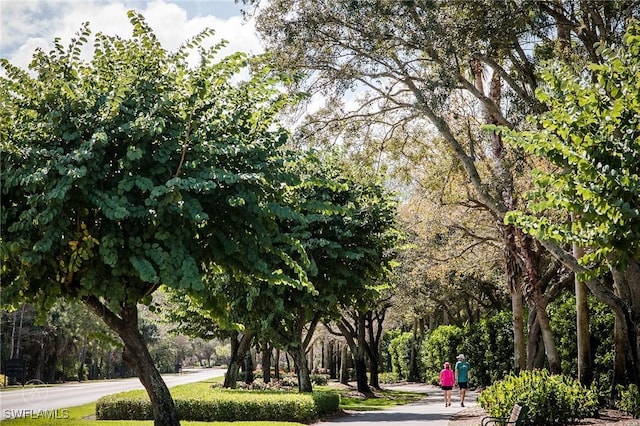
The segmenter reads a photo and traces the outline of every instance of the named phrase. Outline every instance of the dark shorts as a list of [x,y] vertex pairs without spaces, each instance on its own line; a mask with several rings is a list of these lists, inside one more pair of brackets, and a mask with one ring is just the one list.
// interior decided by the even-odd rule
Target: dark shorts
[[452,390],[453,386],[442,386],[442,390]]
[[467,389],[468,387],[468,383],[466,382],[459,382],[458,385],[460,389]]

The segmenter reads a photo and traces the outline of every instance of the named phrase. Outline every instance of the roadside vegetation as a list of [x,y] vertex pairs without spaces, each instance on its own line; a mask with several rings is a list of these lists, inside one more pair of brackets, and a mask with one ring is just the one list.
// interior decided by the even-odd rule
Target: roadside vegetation
[[[138,374],[149,402],[130,402],[159,426],[179,426],[180,398],[190,393],[239,395],[295,389],[305,409],[286,407],[306,420],[337,407],[308,397],[333,381],[356,388],[342,392],[341,408],[377,408],[413,397],[381,390],[381,383],[411,381],[435,384],[442,364],[464,353],[471,364],[471,385],[486,390],[487,408],[504,414],[514,401],[490,397],[501,386],[517,387],[539,371],[548,388],[531,396],[530,421],[576,420],[600,407],[617,407],[639,417],[640,351],[640,85],[640,0],[618,2],[589,0],[320,2],[309,0],[272,0],[255,9],[255,21],[268,53],[255,57],[241,52],[219,57],[225,42],[213,43],[214,29],[206,29],[174,51],[167,50],[138,11],[129,11],[130,37],[94,34],[87,22],[67,44],[56,38],[50,51],[37,50],[28,71],[0,58],[1,235],[1,360],[11,360],[9,383],[107,379]],[[223,390],[197,386],[170,392],[160,375],[189,366],[227,365]],[[290,128],[286,125],[315,95],[325,104]],[[554,393],[577,394],[569,401],[550,397]],[[73,411],[76,421],[87,414],[84,408]],[[543,410],[554,418],[532,417]],[[194,411],[201,398],[188,401]],[[243,0],[251,9],[258,0]]]

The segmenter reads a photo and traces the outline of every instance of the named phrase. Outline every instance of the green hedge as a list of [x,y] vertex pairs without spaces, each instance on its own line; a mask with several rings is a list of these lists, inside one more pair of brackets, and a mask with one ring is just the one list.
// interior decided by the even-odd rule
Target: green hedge
[[[216,421],[281,421],[310,422],[321,416],[338,411],[340,399],[338,393],[328,392],[315,392],[311,394],[303,394],[284,392],[267,393],[259,392],[211,390],[207,395],[200,394],[189,397],[174,397],[174,401],[180,420],[209,422]],[[96,419],[101,420],[152,420],[153,416],[150,402],[145,392],[134,391],[101,397],[96,404]]]
[[598,405],[597,392],[584,387],[576,380],[566,376],[549,374],[546,370],[538,370],[534,371],[522,371],[519,376],[511,375],[486,388],[479,396],[478,401],[482,408],[486,409],[491,417],[508,417],[513,407],[516,402],[526,405],[528,409],[525,425],[537,426],[573,424],[577,419],[592,417],[596,414]]

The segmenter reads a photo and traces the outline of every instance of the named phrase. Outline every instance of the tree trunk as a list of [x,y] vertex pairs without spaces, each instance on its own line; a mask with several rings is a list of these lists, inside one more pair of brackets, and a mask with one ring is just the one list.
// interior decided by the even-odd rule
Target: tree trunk
[[276,348],[275,360],[274,377],[276,380],[280,380],[280,349]]
[[561,365],[560,358],[555,343],[554,338],[546,308],[547,304],[542,293],[537,264],[538,260],[532,246],[533,238],[524,234],[519,228],[516,232],[520,245],[520,252],[523,258],[525,275],[525,286],[523,290],[525,297],[533,306],[536,311],[537,319],[540,329],[550,370],[552,374],[561,374]]
[[373,393],[370,388],[368,384],[367,373],[367,364],[365,355],[363,350],[359,350],[357,354],[354,358],[354,364],[356,375],[357,390],[361,393],[368,397],[372,397]]
[[[575,280],[576,316],[577,344],[577,357],[578,379],[582,385],[589,387],[593,379],[593,361],[591,351],[591,341],[589,329],[589,314],[587,298],[588,293],[586,284],[578,279],[576,274]],[[575,259],[580,259],[584,253],[584,250],[576,245],[575,244],[573,250]]]
[[624,322],[623,332],[626,334],[626,351],[629,362],[628,379],[631,383],[640,384],[640,264],[632,260],[629,260],[626,269],[622,271],[612,270],[613,279],[615,288],[621,298],[626,304],[623,318],[619,319]]
[[418,339],[417,330],[418,321],[415,317],[413,321],[412,334],[413,334],[411,342],[410,355],[410,362],[408,376],[408,381],[414,382],[418,381],[417,364],[417,337]]
[[[367,354],[369,361],[369,373],[370,371],[369,385],[376,389],[380,389],[379,378],[379,374],[381,363],[381,354],[380,345],[382,337],[382,326],[386,313],[386,307],[381,307],[377,312],[369,311],[366,315],[366,327],[368,335]],[[423,333],[423,327],[421,326],[420,332]],[[378,327],[374,327],[374,320],[377,326]]]
[[537,320],[539,324],[546,353],[550,371],[553,374],[561,374],[561,366],[560,359],[554,340],[554,338],[546,308],[546,304],[542,295],[538,288],[536,289],[534,296],[534,303],[537,315]]
[[151,402],[154,418],[154,426],[179,426],[179,421],[172,397],[167,387],[155,365],[149,353],[145,342],[138,328],[138,315],[137,306],[133,305],[124,306],[118,317],[95,297],[89,296],[82,301],[95,313],[104,320],[107,325],[119,335],[125,346],[123,354],[123,360],[137,375],[147,392]]
[[370,378],[369,379],[369,386],[375,389],[381,389],[379,381],[379,375],[380,369],[379,364],[379,360],[376,356],[376,358],[370,358],[369,369]]
[[341,349],[340,374],[340,383],[346,385],[348,384],[349,380],[349,375],[348,371],[349,365],[349,359],[348,346],[344,344]]
[[254,382],[254,377],[253,370],[254,366],[253,359],[249,350],[245,354],[243,362],[243,373],[244,371],[243,377],[244,383],[248,385]]
[[526,353],[525,340],[524,317],[524,308],[522,292],[520,285],[516,285],[511,295],[512,309],[512,323],[514,335],[514,367],[516,373],[526,369]]
[[264,383],[271,383],[271,364],[272,350],[271,346],[267,343],[265,343],[264,348],[265,348],[262,354],[262,363],[263,379]]
[[293,359],[297,374],[298,382],[298,389],[300,393],[311,392],[313,391],[312,383],[310,377],[310,373],[307,362],[306,352],[303,345],[299,344],[296,348],[290,351],[290,353]]
[[335,351],[335,347],[336,345],[334,340],[330,340],[328,343],[327,354],[328,364],[328,368],[329,374],[331,379],[337,379],[337,364],[338,366],[337,357]]
[[357,314],[355,318],[355,327],[351,326],[347,320],[343,317],[337,324],[346,341],[354,359],[354,366],[356,375],[357,391],[368,397],[373,396],[373,393],[369,387],[367,379],[366,347],[365,330],[365,319],[363,314]]
[[612,392],[611,399],[614,400],[617,394],[616,385],[627,385],[626,366],[626,355],[627,341],[623,325],[624,319],[616,315],[614,327],[614,361],[613,384],[611,391]]
[[505,267],[507,287],[511,296],[512,312],[512,320],[514,336],[514,365],[516,372],[527,368],[527,353],[532,353],[525,350],[524,310],[522,286],[521,285],[521,269],[517,261],[517,254],[518,250],[515,239],[515,228],[511,225],[503,227]]
[[245,357],[249,349],[254,336],[252,333],[244,333],[239,341],[237,340],[238,332],[231,339],[232,352],[231,355],[229,365],[226,372],[223,387],[225,388],[236,389],[239,374],[240,366],[244,363]]
[[[631,261],[626,271],[618,271],[612,270],[615,292],[611,291],[607,286],[594,279],[589,279],[585,282],[589,290],[601,301],[605,303],[614,311],[617,320],[616,325],[618,326],[627,346],[625,349],[633,363],[633,374],[637,381],[640,374],[640,365],[638,361],[640,357],[640,350],[638,346],[640,342],[640,275],[638,262]],[[586,268],[579,264],[573,255],[566,252],[560,246],[548,241],[540,241],[549,252],[575,273],[584,273],[589,272]],[[618,357],[617,362],[621,360]]]
[[537,322],[535,319],[535,311],[530,311],[528,316],[527,323],[528,328],[527,341],[526,354],[527,352],[526,366],[526,370],[532,370],[534,367],[534,353],[535,355],[538,340],[539,328],[534,329],[534,327],[537,327]]

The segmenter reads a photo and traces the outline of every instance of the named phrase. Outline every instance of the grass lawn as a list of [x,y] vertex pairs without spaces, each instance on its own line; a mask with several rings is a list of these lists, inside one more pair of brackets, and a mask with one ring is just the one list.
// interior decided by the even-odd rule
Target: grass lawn
[[[2,424],[8,426],[37,425],[66,426],[152,426],[154,421],[118,421],[94,420],[95,412],[95,402],[85,405],[43,413],[39,418],[35,411],[30,418],[11,419],[3,420]],[[330,386],[316,386],[315,390],[332,391],[340,393],[341,397],[340,409],[361,411],[366,410],[378,410],[419,400],[426,395],[417,393],[391,390],[376,391],[376,398],[364,398],[350,387],[328,385]],[[301,423],[291,422],[199,422],[181,421],[182,426],[200,426],[205,425],[212,426],[305,426]],[[174,395],[204,392],[210,390],[211,385],[216,379],[173,387],[170,392]],[[58,418],[46,418],[45,416],[52,417]]]
[[415,402],[426,397],[428,395],[421,393],[397,390],[375,390],[375,398],[365,398],[360,394],[356,392],[353,388],[342,385],[331,385],[329,386],[317,386],[313,389],[320,390],[334,391],[340,393],[341,397],[340,408],[344,410],[361,411],[367,411],[380,410],[391,407]]

